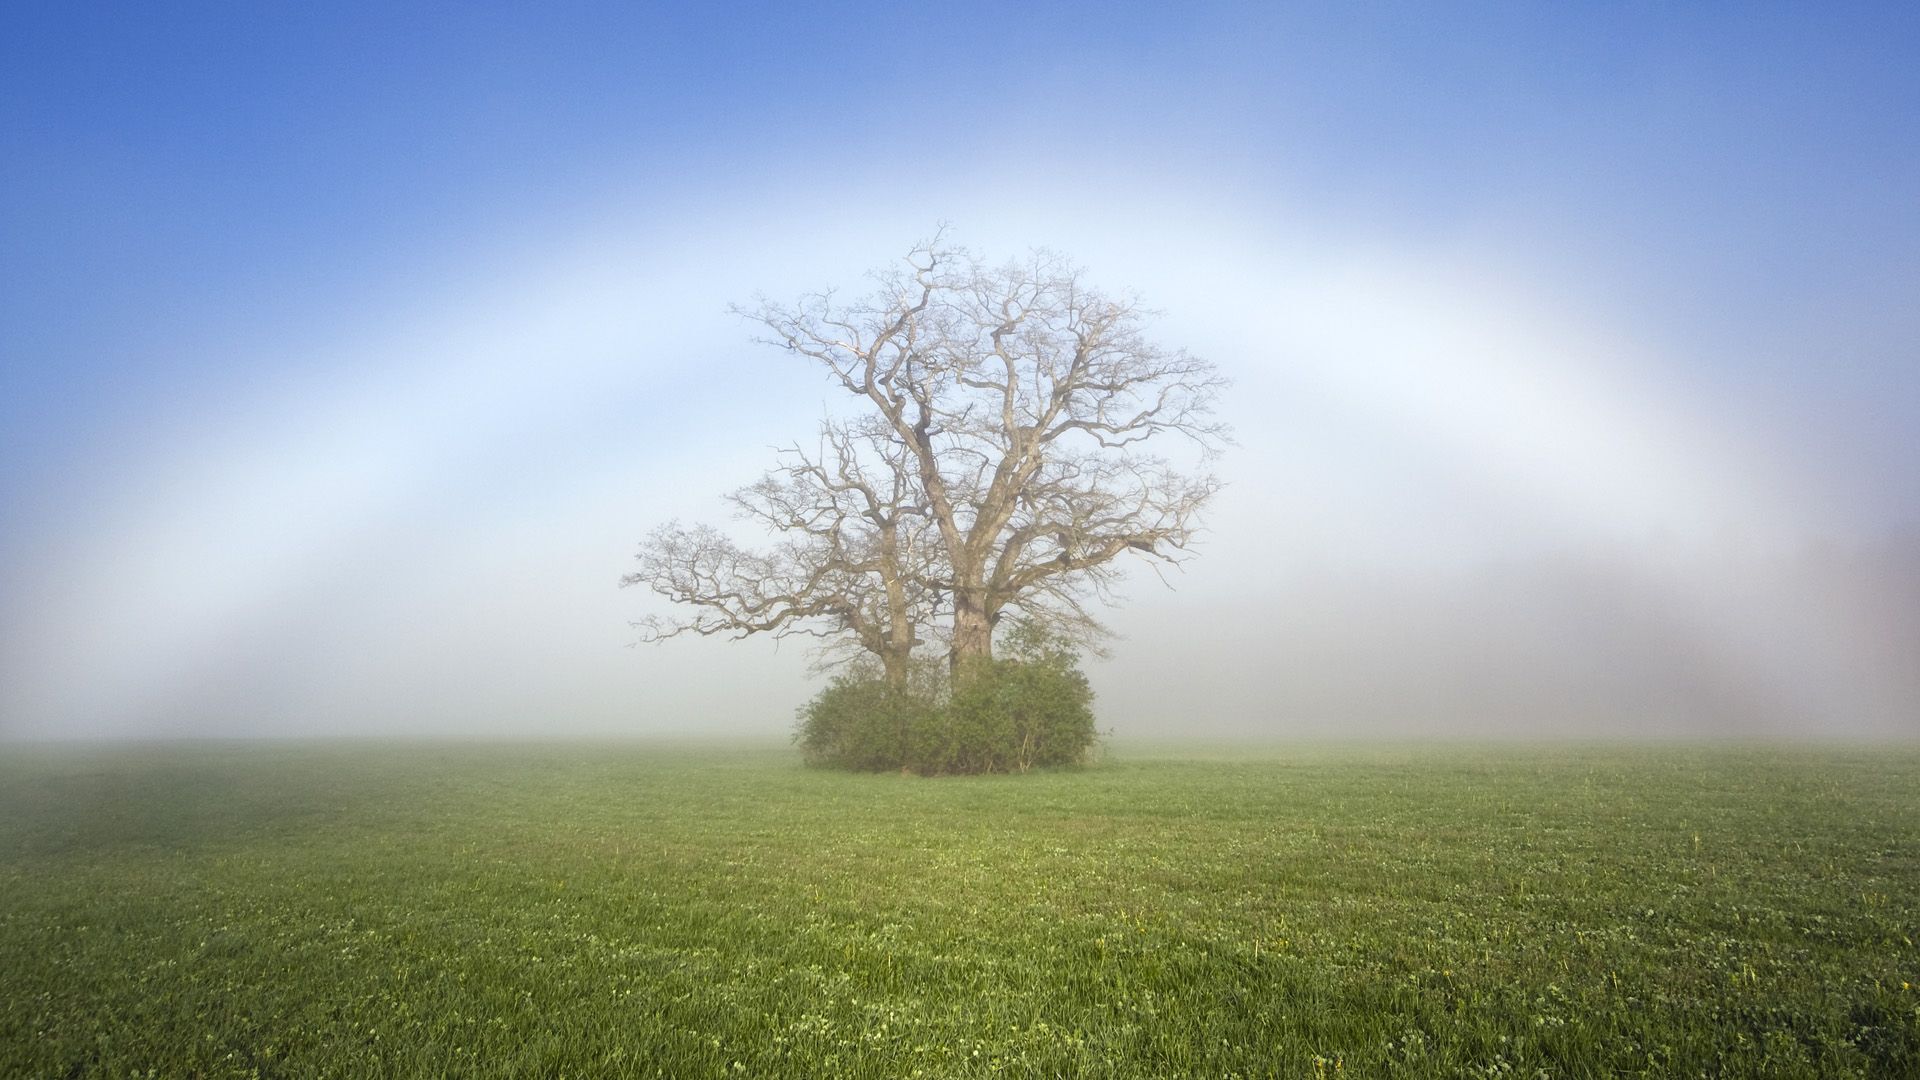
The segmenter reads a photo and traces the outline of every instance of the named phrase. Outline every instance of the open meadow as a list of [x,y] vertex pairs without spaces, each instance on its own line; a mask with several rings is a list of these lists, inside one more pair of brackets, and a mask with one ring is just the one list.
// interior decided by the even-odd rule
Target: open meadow
[[1118,748],[1103,765],[1069,773],[938,779],[809,771],[783,746],[656,744],[336,744],[179,745],[139,750],[10,747],[0,768],[0,1076],[435,1076],[1920,1076],[1920,750],[1676,747]]

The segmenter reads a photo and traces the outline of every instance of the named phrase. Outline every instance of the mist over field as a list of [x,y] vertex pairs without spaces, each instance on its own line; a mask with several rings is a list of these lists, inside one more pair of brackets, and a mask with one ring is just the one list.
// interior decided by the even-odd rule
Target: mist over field
[[[1065,11],[622,14],[571,8],[533,17],[385,14],[372,23],[234,13],[7,14],[0,54],[0,736],[13,739],[334,736],[784,735],[818,682],[802,641],[632,643],[658,598],[616,586],[643,535],[666,520],[727,522],[721,499],[846,403],[813,369],[765,345],[726,306],[837,285],[847,295],[938,227],[993,262],[1047,246],[1157,310],[1154,339],[1210,359],[1234,383],[1219,412],[1236,430],[1198,555],[1183,573],[1131,575],[1108,658],[1089,664],[1101,724],[1126,737],[1913,738],[1920,730],[1920,92],[1908,10],[1352,15],[1221,8],[1180,16],[1142,8],[1093,30]],[[872,35],[916,43],[860,66],[819,60]]]
[[[1143,632],[1146,654],[1213,689],[1180,731],[1226,737],[1286,735],[1313,738],[1457,736],[1466,737],[1689,739],[1714,738],[1906,739],[1913,736],[1920,681],[1913,658],[1920,640],[1920,553],[1912,542],[1889,542],[1876,547],[1751,555],[1619,550],[1588,551],[1424,573],[1398,568],[1327,566],[1283,580],[1259,602],[1224,598],[1208,612],[1209,634],[1185,638],[1162,626]],[[1115,662],[1102,671],[1108,695],[1138,710],[1148,701],[1177,716],[1179,696],[1149,671]]]

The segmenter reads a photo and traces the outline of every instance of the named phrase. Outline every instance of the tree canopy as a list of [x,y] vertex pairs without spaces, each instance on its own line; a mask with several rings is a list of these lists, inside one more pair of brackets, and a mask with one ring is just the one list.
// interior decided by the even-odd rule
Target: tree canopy
[[649,536],[625,585],[644,584],[685,610],[641,623],[645,636],[803,634],[823,638],[829,662],[870,654],[892,686],[905,687],[915,658],[943,651],[955,672],[992,657],[995,627],[1010,613],[1066,640],[1094,646],[1104,632],[1090,605],[1109,600],[1124,558],[1173,565],[1185,559],[1219,481],[1204,471],[1184,471],[1157,452],[1162,441],[1182,440],[1200,470],[1227,439],[1212,410],[1225,383],[1212,363],[1150,341],[1143,308],[1090,286],[1079,268],[1051,252],[992,266],[938,239],[916,246],[899,265],[873,274],[877,288],[862,299],[844,302],[827,290],[785,305],[766,301],[736,311],[766,330],[763,340],[813,364],[850,397],[853,409],[823,421],[814,444],[788,446],[768,474],[729,496],[737,511],[779,537],[770,549],[750,550],[713,527],[667,524]]

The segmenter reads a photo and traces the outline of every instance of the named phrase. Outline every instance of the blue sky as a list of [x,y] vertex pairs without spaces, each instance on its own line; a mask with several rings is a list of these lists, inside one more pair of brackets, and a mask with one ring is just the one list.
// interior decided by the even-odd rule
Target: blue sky
[[[0,583],[14,598],[0,617],[0,729],[34,733],[193,733],[427,731],[779,730],[806,684],[795,649],[622,649],[645,598],[610,589],[634,540],[665,516],[716,517],[715,496],[763,468],[764,447],[810,429],[825,392],[749,344],[727,303],[857,280],[942,222],[984,254],[1054,245],[1166,311],[1166,336],[1215,358],[1241,386],[1228,410],[1242,433],[1213,551],[1175,595],[1143,590],[1120,627],[1146,651],[1159,631],[1255,619],[1220,606],[1249,593],[1275,603],[1308,586],[1269,558],[1416,587],[1507,560],[1629,548],[1641,581],[1649,545],[1695,552],[1740,535],[1769,551],[1882,544],[1920,521],[1920,72],[1920,20],[1907,5],[745,6],[334,7],[288,12],[238,5],[9,8],[0,34]],[[1232,731],[1283,735],[1340,710],[1332,689],[1290,712],[1273,688],[1239,683],[1222,696]],[[1671,600],[1676,634],[1716,639],[1734,609],[1722,596]],[[1167,703],[1114,672],[1121,725],[1152,731]],[[1886,638],[1885,626],[1836,608],[1821,642]],[[1802,686],[1876,680],[1841,663]]]

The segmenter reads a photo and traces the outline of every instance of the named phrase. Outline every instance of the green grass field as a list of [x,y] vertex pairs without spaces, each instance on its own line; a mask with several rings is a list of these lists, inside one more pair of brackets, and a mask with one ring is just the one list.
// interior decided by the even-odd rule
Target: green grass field
[[934,780],[810,772],[782,747],[634,745],[262,745],[78,752],[7,747],[0,769],[0,1075],[11,1076],[1522,1076],[1920,1076],[1920,751],[1657,748],[1129,750],[1079,773]]

